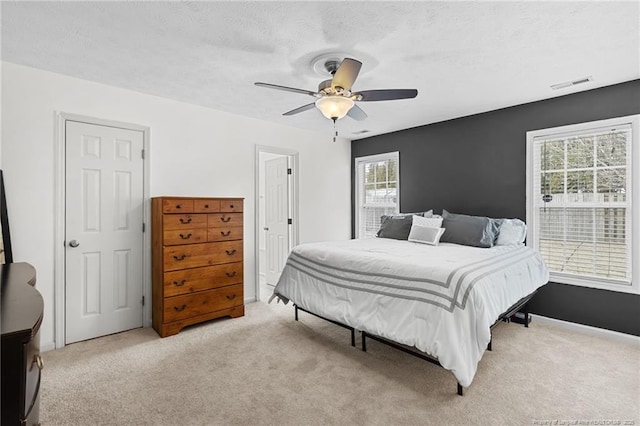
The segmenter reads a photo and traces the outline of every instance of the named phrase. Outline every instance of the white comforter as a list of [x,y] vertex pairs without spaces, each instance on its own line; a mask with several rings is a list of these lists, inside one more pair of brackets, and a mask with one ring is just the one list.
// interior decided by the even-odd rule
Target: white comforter
[[500,246],[488,249],[443,243],[436,247],[405,241],[375,238],[367,239],[317,243],[299,245],[293,249],[273,294],[286,302],[290,300],[302,308],[361,330],[416,348],[437,358],[444,368],[451,370],[461,385],[470,386],[479,362],[490,340],[490,327],[509,307],[548,281],[548,272],[540,256],[529,248],[522,246]]

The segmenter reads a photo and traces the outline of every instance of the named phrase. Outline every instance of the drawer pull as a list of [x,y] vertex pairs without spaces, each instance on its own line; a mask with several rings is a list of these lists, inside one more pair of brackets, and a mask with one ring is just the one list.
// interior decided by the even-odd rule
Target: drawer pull
[[41,370],[44,368],[43,361],[40,355],[41,354],[36,354],[35,356],[34,354],[33,360],[31,366],[29,370],[30,371],[32,370],[34,365],[36,365],[39,370]]
[[180,261],[185,259],[188,256],[185,254],[180,255],[182,256],[178,256],[174,255],[173,257],[176,261]]
[[229,222],[231,219],[231,217],[221,217],[220,220],[225,223]]
[[189,239],[192,235],[192,233],[187,234],[186,236],[182,234],[180,234],[178,235],[182,238],[180,239]]
[[184,279],[179,282],[174,280],[173,283],[174,285],[179,287],[184,285],[184,284],[188,281]]
[[174,310],[177,312],[181,312],[184,311],[187,306],[186,304],[181,305],[183,306],[177,307],[179,306],[174,306]]
[[209,208],[209,206],[210,205],[206,204],[205,203],[204,208]]
[[227,277],[232,277],[236,276],[237,272],[238,271],[234,271],[232,272],[226,272]]
[[232,205],[231,203],[230,208],[233,209],[234,207],[233,203]]
[[225,250],[227,255],[231,256],[232,255],[233,255],[238,251],[235,249],[231,249],[233,250]]
[[230,235],[231,234],[231,230],[228,230],[226,233],[223,231],[220,232],[222,236],[226,236],[225,237]]
[[181,204],[177,204],[176,207],[176,209],[180,209],[181,208]]
[[227,294],[226,297],[228,300],[233,300],[236,296],[235,292],[234,294]]
[[185,224],[191,223],[192,219],[190,216],[186,221],[182,218],[180,218],[180,223]]

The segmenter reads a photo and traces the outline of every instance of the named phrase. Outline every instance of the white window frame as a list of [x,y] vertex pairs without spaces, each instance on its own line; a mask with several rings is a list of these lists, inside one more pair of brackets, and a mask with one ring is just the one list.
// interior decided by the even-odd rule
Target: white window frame
[[399,213],[400,199],[400,172],[399,151],[391,152],[355,158],[355,197],[354,201],[355,211],[355,238],[361,238],[360,233],[360,220],[362,204],[363,190],[360,185],[361,181],[359,174],[360,172],[360,166],[366,163],[393,160],[396,162],[396,182],[397,200],[395,208],[395,213]]
[[627,194],[631,199],[631,222],[628,229],[631,241],[630,254],[630,284],[618,283],[609,280],[591,277],[568,276],[560,273],[550,272],[550,282],[560,283],[595,288],[627,293],[640,294],[640,231],[640,178],[640,114],[622,117],[538,130],[527,132],[527,152],[526,187],[527,213],[526,217],[528,226],[527,237],[527,245],[536,250],[538,242],[535,234],[539,226],[535,221],[534,185],[535,181],[533,174],[534,148],[534,138],[549,138],[561,133],[580,132],[587,132],[592,129],[603,127],[613,127],[625,125],[631,125],[631,172],[630,176],[632,185],[631,194]]

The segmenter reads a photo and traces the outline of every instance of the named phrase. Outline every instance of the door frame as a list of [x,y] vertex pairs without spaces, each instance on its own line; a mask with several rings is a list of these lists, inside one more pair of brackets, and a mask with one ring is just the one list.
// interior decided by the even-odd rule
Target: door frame
[[65,329],[66,325],[65,311],[66,299],[65,264],[65,226],[66,208],[65,204],[66,196],[65,190],[66,176],[66,137],[65,130],[67,121],[72,121],[101,126],[113,127],[142,132],[144,156],[143,161],[143,219],[145,226],[145,231],[143,237],[143,284],[142,292],[145,302],[143,309],[142,327],[147,327],[151,326],[151,238],[150,225],[151,221],[150,212],[150,127],[141,125],[63,112],[55,112],[56,133],[54,138],[55,142],[54,151],[55,160],[54,171],[54,341],[56,349],[64,347],[66,343]]
[[254,226],[255,238],[254,245],[255,271],[255,293],[256,301],[260,301],[260,238],[261,234],[260,221],[260,212],[259,208],[260,202],[260,153],[268,153],[288,156],[290,160],[290,166],[293,170],[288,195],[290,198],[289,202],[291,206],[293,222],[290,229],[290,233],[291,249],[299,243],[299,156],[298,151],[284,148],[260,145],[256,144],[255,149],[255,184],[254,193],[255,197],[254,208]]

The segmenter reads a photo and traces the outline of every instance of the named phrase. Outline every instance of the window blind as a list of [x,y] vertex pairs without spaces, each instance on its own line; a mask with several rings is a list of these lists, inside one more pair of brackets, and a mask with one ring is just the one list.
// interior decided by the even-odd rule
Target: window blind
[[375,236],[380,226],[380,216],[398,213],[399,207],[399,175],[398,152],[360,158],[356,159],[357,181],[357,209],[356,218],[357,222],[356,237],[363,238]]
[[631,124],[612,128],[595,128],[584,131],[535,137],[533,141],[533,187],[534,233],[535,244],[551,272],[576,277],[591,277],[624,284],[631,284]]

